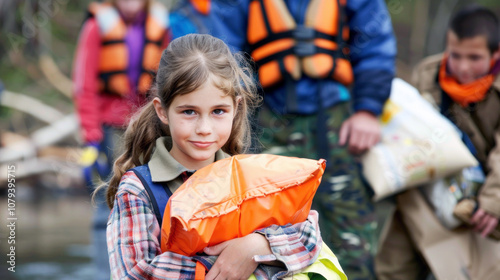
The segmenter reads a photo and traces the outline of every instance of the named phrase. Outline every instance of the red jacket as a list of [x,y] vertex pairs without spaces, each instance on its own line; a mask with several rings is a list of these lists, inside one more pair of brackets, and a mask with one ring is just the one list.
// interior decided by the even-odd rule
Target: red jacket
[[[125,128],[130,118],[137,109],[145,103],[146,99],[145,97],[134,92],[127,97],[123,97],[116,95],[99,92],[98,88],[98,70],[100,46],[101,41],[98,24],[94,18],[89,18],[84,24],[81,31],[79,39],[74,62],[73,77],[74,86],[73,90],[75,98],[76,109],[80,119],[82,131],[82,137],[85,143],[95,142],[99,142],[103,139],[102,124]],[[162,47],[166,48],[171,37],[169,30],[166,34]]]

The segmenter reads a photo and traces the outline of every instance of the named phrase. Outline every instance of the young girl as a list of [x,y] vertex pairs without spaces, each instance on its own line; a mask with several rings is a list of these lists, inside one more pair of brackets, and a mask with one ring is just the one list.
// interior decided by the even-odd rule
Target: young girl
[[[170,40],[167,9],[153,0],[110,0],[103,3],[96,2],[89,4],[88,17],[83,24],[79,37],[75,58],[73,75],[75,103],[81,126],[81,133],[85,147],[82,159],[89,159],[85,163],[84,173],[88,185],[91,185],[93,169],[97,169],[104,180],[110,173],[110,167],[121,149],[118,138],[122,137],[131,114],[146,103],[146,91],[150,88],[162,51]],[[94,259],[97,275],[94,279],[103,280],[109,279],[109,269],[106,245],[106,223],[110,212],[104,201],[104,193],[100,193],[98,198],[99,203],[94,215],[92,231],[92,238],[94,249]],[[98,150],[106,155],[107,161],[103,168],[97,160]]]
[[[107,191],[107,202],[112,209],[107,228],[108,246],[113,279],[194,279],[196,260],[212,261],[214,255],[218,257],[206,276],[206,280],[217,279],[247,279],[253,272],[258,279],[270,279],[272,275],[287,276],[314,263],[321,248],[321,239],[317,222],[317,213],[313,210],[305,222],[284,227],[272,226],[246,236],[228,241],[204,250],[205,256],[188,257],[170,252],[161,252],[159,239],[160,229],[149,197],[138,177],[128,169],[148,163],[153,182],[166,182],[172,193],[196,170],[225,157],[244,152],[250,141],[248,114],[256,101],[255,86],[247,71],[239,66],[242,62],[237,60],[222,41],[209,35],[190,34],[172,41],[162,55],[153,92],[157,94],[131,122],[125,134],[125,151],[114,164],[114,173]],[[258,264],[272,264],[274,269],[266,269]]]

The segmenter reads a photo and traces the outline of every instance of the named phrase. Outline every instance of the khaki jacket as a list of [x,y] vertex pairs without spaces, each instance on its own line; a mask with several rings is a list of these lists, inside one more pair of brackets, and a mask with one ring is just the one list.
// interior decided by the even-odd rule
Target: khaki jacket
[[[481,164],[486,168],[487,174],[485,183],[481,189],[479,195],[479,202],[482,209],[497,217],[500,217],[500,110],[500,75],[498,75],[485,99],[475,105],[475,107],[464,108],[454,102],[450,107],[450,112],[458,127],[469,136],[478,152],[477,156]],[[424,59],[417,67],[413,74],[412,81],[414,85],[427,99],[431,98],[438,107],[441,102],[441,90],[436,79],[439,65],[441,61],[443,54],[439,54]]]

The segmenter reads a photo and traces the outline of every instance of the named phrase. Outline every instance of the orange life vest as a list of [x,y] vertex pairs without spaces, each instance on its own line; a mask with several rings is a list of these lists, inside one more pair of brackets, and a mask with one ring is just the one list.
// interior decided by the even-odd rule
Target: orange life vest
[[[126,73],[128,66],[128,50],[125,41],[127,28],[115,7],[108,3],[99,3],[95,2],[90,4],[89,9],[89,14],[96,19],[101,36],[101,42],[99,68],[100,91],[126,96],[130,93],[131,83]],[[141,71],[138,82],[137,89],[140,93],[146,93],[150,87],[154,76],[157,70],[161,58],[162,50],[161,46],[165,37],[168,26],[168,14],[166,8],[162,5],[158,3],[153,3],[150,7],[145,23],[145,33]]]
[[208,15],[210,11],[211,3],[211,1],[209,0],[190,0],[191,5],[200,13],[204,15]]
[[327,162],[323,159],[316,160],[265,154],[248,155],[242,154],[217,161],[195,172],[169,199],[164,213],[161,232],[161,246],[163,252],[170,251],[188,256],[192,256],[201,251],[206,247],[239,237],[245,236],[257,230],[274,224],[279,225],[293,224],[305,221],[309,214],[313,198],[320,183]]
[[275,86],[287,78],[298,80],[303,73],[312,78],[319,79],[331,78],[345,85],[353,83],[353,74],[351,65],[347,57],[349,51],[345,43],[349,38],[349,29],[347,25],[344,11],[347,0],[310,0],[306,13],[304,26],[297,24],[287,8],[284,0],[254,0],[250,2],[247,38],[251,48],[251,54],[258,66],[259,80],[264,88]]

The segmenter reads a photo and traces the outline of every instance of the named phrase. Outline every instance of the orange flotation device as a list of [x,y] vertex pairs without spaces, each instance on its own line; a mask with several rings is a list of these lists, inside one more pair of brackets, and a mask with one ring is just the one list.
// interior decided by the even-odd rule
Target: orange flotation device
[[349,27],[345,24],[346,20],[344,10],[347,0],[311,0],[308,6],[304,25],[298,25],[288,10],[283,0],[254,0],[250,2],[247,38],[251,49],[251,54],[258,66],[259,79],[264,89],[278,85],[286,78],[298,80],[303,73],[312,78],[319,79],[331,78],[347,86],[353,82],[353,73],[351,65],[347,57],[349,50],[345,43],[349,38]]
[[[94,2],[89,5],[89,14],[96,19],[101,36],[101,42],[99,66],[99,82],[100,91],[125,96],[130,93],[131,83],[126,73],[128,65],[128,50],[125,41],[127,28],[115,7],[108,3],[100,3]],[[138,91],[143,94],[147,92],[152,84],[153,78],[158,68],[162,52],[161,46],[165,37],[168,26],[168,13],[165,7],[158,3],[153,3],[150,7],[145,24],[145,33],[141,72],[138,82]]]
[[325,160],[316,160],[286,157],[274,155],[261,154],[259,155],[239,155],[220,160],[195,172],[169,199],[163,218],[161,233],[161,246],[163,252],[170,251],[188,256],[192,256],[206,247],[215,245],[228,240],[244,236],[257,230],[274,224],[279,225],[293,224],[305,221],[309,213],[313,198],[321,180],[325,167]]
[[193,6],[195,10],[204,15],[208,15],[210,12],[211,4],[211,0],[190,0],[191,5]]

